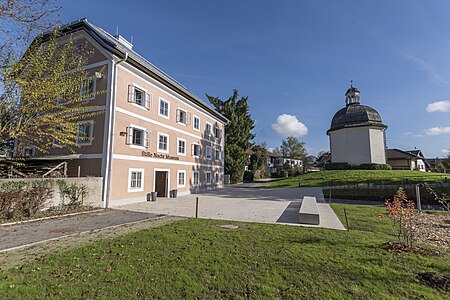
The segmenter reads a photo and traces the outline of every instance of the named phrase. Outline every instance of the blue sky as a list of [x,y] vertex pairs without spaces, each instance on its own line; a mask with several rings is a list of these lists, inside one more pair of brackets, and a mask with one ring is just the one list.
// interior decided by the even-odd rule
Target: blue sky
[[361,92],[361,103],[374,107],[381,115],[384,123],[389,126],[387,130],[387,143],[390,148],[408,150],[418,147],[427,157],[445,156],[450,150],[450,31],[450,1],[420,1],[416,0],[394,1],[328,1],[210,0],[126,1],[110,0],[106,1],[62,0],[61,18],[64,23],[85,17],[91,22],[115,35],[117,25],[121,35],[128,39],[132,36],[135,50],[207,102],[205,93],[227,99],[235,88],[242,94],[248,96],[252,118],[256,120],[256,142],[266,142],[270,148],[280,145],[284,134],[295,133],[306,145],[311,155],[329,147],[327,132],[334,113],[345,105],[345,92],[352,79]]

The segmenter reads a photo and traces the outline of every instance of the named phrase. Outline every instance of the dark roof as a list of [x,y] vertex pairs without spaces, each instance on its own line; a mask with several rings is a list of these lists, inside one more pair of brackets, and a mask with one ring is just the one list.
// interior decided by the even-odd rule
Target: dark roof
[[416,149],[414,150],[410,150],[404,151],[410,153],[419,157],[424,157],[421,151],[421,150]]
[[360,91],[355,87],[352,86],[347,90],[345,95],[347,95],[352,92],[356,92],[359,93]]
[[371,126],[375,126],[383,128],[387,128],[387,126],[382,123],[381,117],[377,111],[371,107],[359,104],[360,103],[354,103],[339,110],[334,116],[331,123],[331,128],[327,132],[327,134],[332,131],[344,128],[351,127]]
[[[136,52],[128,47],[106,31],[92,24],[85,18],[63,25],[58,29],[65,33],[71,33],[83,29],[104,48],[110,52],[124,59],[128,54],[127,62],[159,81],[164,83],[187,99],[210,113],[227,124],[229,120],[204,102],[198,97],[189,91],[188,89],[141,56]],[[47,32],[44,37],[50,35]]]

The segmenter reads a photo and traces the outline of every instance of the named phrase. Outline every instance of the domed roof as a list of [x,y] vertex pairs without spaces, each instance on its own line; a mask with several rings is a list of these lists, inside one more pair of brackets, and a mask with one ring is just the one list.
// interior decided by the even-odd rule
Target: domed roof
[[[369,106],[359,104],[359,97],[348,100],[348,96],[346,101],[347,105],[346,107],[339,110],[334,116],[331,123],[331,128],[327,132],[327,134],[332,131],[340,129],[349,127],[372,126],[376,126],[382,128],[387,128],[387,126],[383,124],[380,114],[376,110]],[[346,92],[346,96],[355,92],[359,93],[358,89],[352,87]]]

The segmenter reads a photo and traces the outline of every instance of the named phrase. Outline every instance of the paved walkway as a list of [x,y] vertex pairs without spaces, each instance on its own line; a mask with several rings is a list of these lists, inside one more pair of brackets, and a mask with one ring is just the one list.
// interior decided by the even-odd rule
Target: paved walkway
[[[200,194],[184,196],[176,198],[160,198],[155,202],[144,202],[120,206],[115,208],[140,212],[144,212],[176,216],[195,217],[196,199],[198,196],[199,202],[198,218],[226,220],[233,220],[246,222],[277,223],[311,227],[319,227],[346,230],[329,205],[325,202],[321,188],[296,188],[274,189],[253,188],[240,185]],[[301,199],[305,196],[314,196],[318,201],[319,212],[321,221],[319,225],[308,225],[298,224],[298,211],[301,204]]]
[[0,226],[0,252],[19,248],[50,240],[79,234],[84,232],[88,232],[96,230],[150,219],[154,219],[161,216],[159,214],[121,210],[104,210],[51,219],[22,223],[12,225]]

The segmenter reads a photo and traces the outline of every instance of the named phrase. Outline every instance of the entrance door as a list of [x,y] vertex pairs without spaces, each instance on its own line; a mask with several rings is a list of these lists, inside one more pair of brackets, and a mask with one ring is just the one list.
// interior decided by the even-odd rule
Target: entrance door
[[157,194],[157,197],[167,197],[167,178],[168,180],[167,173],[169,172],[165,171],[156,171],[155,178],[155,186]]

